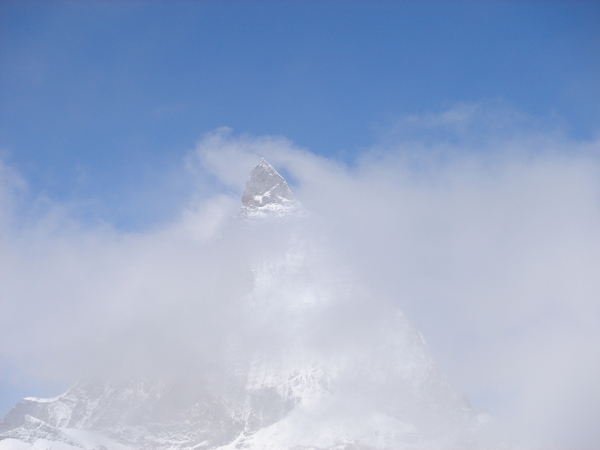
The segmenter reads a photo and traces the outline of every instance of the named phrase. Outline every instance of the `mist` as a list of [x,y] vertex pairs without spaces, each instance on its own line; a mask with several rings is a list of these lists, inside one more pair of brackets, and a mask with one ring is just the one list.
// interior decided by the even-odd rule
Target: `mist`
[[[600,141],[574,141],[558,124],[489,105],[462,105],[442,114],[405,117],[381,132],[378,142],[351,162],[315,155],[283,137],[241,135],[223,127],[205,135],[182,163],[181,173],[191,174],[195,187],[186,208],[170,223],[138,232],[122,231],[107,223],[80,221],[71,206],[28,193],[26,179],[4,163],[0,168],[0,254],[0,355],[28,376],[71,382],[83,377],[143,377],[201,382],[226,371],[232,361],[250,361],[250,355],[286,353],[291,346],[326,355],[368,347],[382,317],[400,308],[423,335],[433,356],[456,388],[466,394],[475,408],[488,410],[514,438],[553,448],[594,448],[600,445],[600,386],[600,209]],[[301,218],[250,226],[237,218],[241,193],[248,174],[263,156],[286,178],[308,214]],[[256,291],[256,273],[261,261],[277,259],[299,257],[298,271],[277,281],[278,296],[266,314],[256,316],[245,306]],[[298,241],[311,243],[305,253],[290,251]]]

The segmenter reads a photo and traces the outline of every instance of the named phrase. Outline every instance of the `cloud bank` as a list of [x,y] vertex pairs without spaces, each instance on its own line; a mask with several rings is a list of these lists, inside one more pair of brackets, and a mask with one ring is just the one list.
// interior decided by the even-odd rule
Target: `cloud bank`
[[301,231],[315,242],[315,257],[306,279],[325,286],[329,292],[363,292],[369,302],[355,307],[343,302],[314,313],[294,329],[310,345],[333,351],[346,340],[367,340],[374,322],[368,317],[400,307],[424,335],[434,355],[455,386],[467,394],[475,407],[487,408],[519,438],[532,439],[557,448],[593,448],[600,445],[600,298],[600,142],[571,141],[556,125],[522,116],[503,107],[484,105],[462,105],[443,114],[407,117],[386,130],[379,142],[349,163],[318,156],[282,137],[237,135],[224,127],[204,136],[184,162],[185,170],[195,175],[197,194],[175,222],[161,228],[137,233],[123,232],[108,226],[77,222],[63,205],[48,203],[43,213],[18,215],[24,181],[10,167],[1,166],[0,350],[2,357],[34,376],[69,380],[83,376],[141,375],[197,378],[227,366],[228,360],[258,349],[278,351],[275,338],[292,325],[278,320],[249,320],[239,303],[252,289],[251,263],[259,256],[278,255],[296,231],[294,223],[257,228],[240,226],[235,217],[248,171],[263,157],[285,175],[296,196],[311,213]]

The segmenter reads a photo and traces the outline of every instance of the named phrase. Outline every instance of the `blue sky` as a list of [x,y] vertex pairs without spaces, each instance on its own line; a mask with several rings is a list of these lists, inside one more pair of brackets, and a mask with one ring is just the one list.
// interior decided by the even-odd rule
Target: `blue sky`
[[600,5],[592,2],[18,2],[2,2],[0,22],[0,144],[4,160],[23,173],[34,190],[54,198],[84,201],[94,205],[87,214],[134,230],[173,212],[173,199],[185,188],[165,172],[180,165],[181,159],[203,134],[224,125],[239,133],[282,135],[315,153],[349,160],[380,138],[379,134],[403,115],[443,111],[459,103],[501,99],[523,113],[560,119],[572,135],[586,138],[597,134],[600,115]]
[[[533,397],[511,403],[520,388],[540,385],[529,362],[553,350],[533,339],[513,349],[510,336],[573,336],[575,327],[597,337],[600,306],[596,301],[598,241],[597,180],[600,128],[600,2],[276,2],[6,2],[0,2],[0,164],[0,182],[6,184],[12,210],[0,213],[18,219],[6,236],[19,238],[13,249],[15,265],[29,261],[43,273],[52,273],[50,251],[68,242],[66,255],[87,239],[116,244],[95,228],[105,225],[119,238],[138,233],[152,245],[153,232],[177,222],[199,191],[223,191],[237,200],[249,165],[263,154],[288,175],[294,188],[327,217],[327,205],[311,189],[317,186],[360,194],[388,190],[416,217],[414,226],[383,214],[380,223],[367,223],[344,207],[334,208],[347,221],[331,216],[331,227],[357,247],[342,250],[383,294],[412,296],[402,307],[422,331],[452,378],[477,405],[505,415],[542,403]],[[67,383],[50,374],[45,378],[22,361],[0,355],[0,416],[24,395],[56,395]],[[382,281],[362,262],[399,251],[413,251],[416,259],[423,257],[424,272],[405,279],[408,287]],[[599,389],[591,395],[565,394],[565,412],[580,407],[582,421],[560,432],[557,441],[579,435],[600,444],[597,421]],[[600,350],[592,345],[577,361],[567,362],[581,342],[597,342],[582,331],[564,345],[560,367],[576,367],[572,380],[567,373],[547,389],[587,382],[594,370],[582,361],[600,361]],[[488,356],[492,348],[512,362],[514,370],[532,371],[527,385],[513,385],[508,373],[482,383],[477,367],[499,363]],[[396,233],[402,227],[418,232],[424,249],[436,242],[444,250],[425,252]],[[66,221],[68,237],[44,239],[65,224],[51,215],[59,209],[79,225]],[[17,311],[26,289],[16,288],[6,311]],[[556,236],[574,239],[572,259],[561,260],[566,251]],[[515,264],[492,267],[481,248],[504,262],[523,257]],[[476,305],[481,292],[499,300],[487,309]],[[405,157],[424,171],[421,179],[400,162]],[[24,244],[28,235],[45,250],[41,257]],[[381,242],[360,233],[381,224]],[[17,324],[36,308],[0,319]],[[459,305],[452,314],[448,305],[431,299],[446,296]],[[527,265],[533,259],[549,270],[544,276]],[[464,231],[437,235],[441,223]],[[465,327],[462,333],[446,323],[450,315]],[[530,303],[505,302],[500,293],[511,299],[540,298]],[[305,167],[312,167],[330,181],[318,181]],[[457,155],[462,153],[481,158],[474,165]],[[31,234],[27,227],[55,231]],[[404,268],[410,273],[420,270],[417,263]],[[46,308],[43,296],[30,302]],[[379,271],[394,278],[388,264]],[[322,198],[345,200],[330,192]],[[543,302],[562,294],[557,304]],[[439,186],[454,186],[449,195]],[[420,200],[434,212],[417,207]],[[536,234],[548,222],[554,227]],[[437,311],[422,302],[432,300]],[[471,284],[473,272],[482,276]]]

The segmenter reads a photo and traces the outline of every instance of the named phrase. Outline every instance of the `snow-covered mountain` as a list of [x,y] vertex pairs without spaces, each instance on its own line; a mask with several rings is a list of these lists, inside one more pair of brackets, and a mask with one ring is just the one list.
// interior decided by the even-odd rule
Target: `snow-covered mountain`
[[246,218],[256,218],[279,217],[285,216],[301,209],[300,203],[294,197],[285,179],[263,158],[260,162],[251,172],[248,178],[245,189],[242,196],[242,204],[240,216]]
[[[268,344],[238,362],[232,361],[216,383],[208,379],[196,384],[137,379],[89,380],[77,383],[62,395],[50,399],[26,398],[20,401],[0,423],[0,449],[96,450],[255,449],[465,449],[496,448],[485,440],[492,421],[488,415],[475,413],[465,398],[452,388],[431,357],[421,335],[399,310],[369,310],[368,294],[350,283],[329,279],[315,264],[319,257],[319,246],[294,234],[286,248],[277,255],[253,261],[253,290],[240,301],[246,318],[253,323],[281,323],[276,336],[263,336]],[[293,215],[302,209],[283,177],[263,159],[252,171],[242,197],[241,219],[260,226],[261,219]],[[343,319],[349,310],[362,312],[369,327]],[[323,333],[330,325],[332,338]]]

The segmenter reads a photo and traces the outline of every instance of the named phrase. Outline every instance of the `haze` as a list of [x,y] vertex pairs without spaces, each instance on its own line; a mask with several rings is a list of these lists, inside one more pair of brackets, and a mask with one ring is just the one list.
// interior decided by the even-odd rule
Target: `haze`
[[[191,381],[219,375],[231,360],[258,351],[281,353],[280,338],[292,328],[304,345],[325,353],[369,342],[378,324],[373,318],[400,308],[423,335],[435,360],[476,409],[490,411],[513,440],[556,450],[600,448],[600,168],[597,5],[460,3],[431,9],[411,3],[366,5],[258,4],[181,3],[171,9],[164,4],[20,4],[5,2],[0,60],[6,69],[0,77],[0,311],[1,416],[22,396],[55,396],[80,377],[147,377]],[[308,279],[342,298],[360,297],[361,303],[336,303],[293,324],[280,317],[247,317],[238,303],[252,289],[248,265],[262,255],[279,255],[290,234],[298,233],[315,244]],[[263,156],[282,174],[308,213],[299,229],[294,221],[257,229],[241,226],[237,216],[247,175]]]

